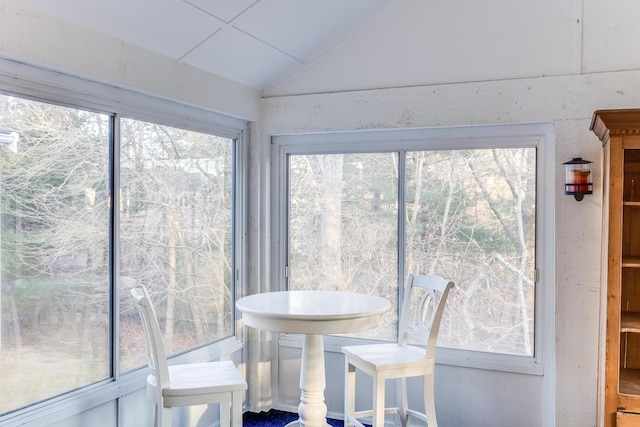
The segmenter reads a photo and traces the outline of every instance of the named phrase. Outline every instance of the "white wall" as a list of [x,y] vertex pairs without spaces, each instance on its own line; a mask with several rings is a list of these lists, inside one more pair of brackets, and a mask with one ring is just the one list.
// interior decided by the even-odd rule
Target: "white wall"
[[[549,122],[554,124],[556,139],[555,157],[556,249],[556,331],[555,393],[540,395],[541,389],[537,386],[521,388],[516,402],[509,402],[509,408],[526,415],[532,404],[541,403],[546,399],[555,399],[556,425],[563,427],[583,427],[596,425],[598,355],[599,351],[600,269],[601,208],[601,143],[588,129],[594,109],[629,108],[640,106],[640,95],[633,91],[640,85],[640,71],[629,71],[586,75],[547,77],[486,82],[294,96],[275,97],[263,100],[262,145],[254,157],[265,156],[270,135],[285,133],[339,131],[363,129],[469,125],[501,123]],[[473,424],[451,424],[482,426],[510,426],[509,419],[501,418],[499,414],[506,414],[504,396],[497,380],[488,380],[482,396],[484,404],[479,408],[469,404],[461,405],[455,393],[473,396],[463,383],[456,381],[460,389],[455,392],[441,382],[462,377],[459,368],[448,367],[442,371],[440,386],[450,394],[445,412],[469,420],[475,420]],[[579,203],[563,194],[564,169],[561,163],[577,156],[595,161],[595,192]],[[262,167],[269,169],[266,160]]]
[[[635,21],[640,11],[640,3],[633,0],[543,0],[536,2],[514,2],[509,0],[426,2],[419,0],[399,0],[355,34],[307,68],[268,90],[260,107],[257,92],[63,22],[25,10],[11,0],[0,0],[0,55],[152,93],[258,122],[251,128],[254,144],[250,154],[249,282],[253,289],[268,289],[269,209],[269,141],[272,134],[299,132],[502,123],[552,122],[556,132],[556,331],[555,392],[552,396],[528,395],[528,388],[518,389],[521,399],[511,403],[512,411],[527,410],[531,401],[536,408],[546,399],[555,399],[555,424],[560,427],[586,427],[596,425],[599,336],[600,286],[601,156],[600,143],[588,129],[593,110],[611,108],[637,108],[640,104],[640,60],[639,27]],[[481,405],[462,405],[454,399],[437,403],[448,415],[458,411],[457,420],[473,420],[473,425],[507,425],[510,415],[496,421],[494,417],[504,411],[504,396],[487,382]],[[577,155],[596,161],[594,194],[578,203],[563,194],[561,163]],[[449,383],[438,383],[445,394],[461,393],[471,399],[481,390],[451,388]],[[464,373],[451,367],[441,367],[442,381],[458,379]]]
[[[435,373],[435,401],[439,425],[447,427],[508,427],[533,427],[546,426],[543,420],[543,398],[541,377],[536,376],[441,365],[437,365]],[[299,383],[300,359],[300,347],[280,346],[278,357],[277,396],[277,405],[279,409],[295,412],[300,401]],[[327,382],[325,393],[325,400],[330,418],[343,419],[344,358],[339,349],[325,348],[326,355],[325,359]],[[372,396],[372,384],[369,376],[363,375],[357,377],[357,391],[356,408],[371,408]],[[421,378],[413,378],[407,381],[410,389],[409,402],[411,408],[423,408],[422,395],[423,391]],[[386,390],[387,402],[393,402],[397,397],[396,383],[388,382]],[[563,426],[579,425],[585,426],[590,424],[564,424]]]
[[[52,90],[63,88],[70,98],[82,93],[82,87],[69,87],[66,75],[78,76],[83,79],[100,82],[188,105],[193,105],[232,117],[234,123],[243,120],[257,120],[259,113],[259,95],[257,91],[184,65],[133,46],[51,17],[28,10],[11,0],[0,0],[0,74],[8,78],[14,77],[17,91],[28,88],[30,82],[45,83],[52,86]],[[124,382],[104,384],[94,387],[81,398],[57,399],[43,406],[38,405],[28,412],[0,422],[4,426],[65,426],[109,426],[138,427],[153,424],[153,406],[146,396],[145,387],[146,381],[144,372],[126,374]],[[186,426],[213,425],[219,421],[218,405],[200,406],[172,411],[177,424]],[[234,362],[242,368],[241,353],[236,343],[230,343],[220,350],[225,354],[233,352]],[[20,63],[32,65],[61,73],[29,72],[27,76],[23,71],[31,68]],[[116,97],[125,93],[114,90],[108,93]],[[123,102],[127,99],[117,98]]]
[[[552,123],[555,129],[556,277],[555,378],[554,393],[542,393],[535,385],[513,390],[516,400],[507,402],[499,381],[488,380],[482,392],[457,380],[467,373],[456,367],[438,367],[440,401],[438,408],[451,426],[512,426],[510,411],[523,413],[551,398],[555,401],[555,425],[562,427],[585,427],[598,425],[598,384],[602,291],[600,281],[602,198],[601,142],[588,130],[594,110],[640,107],[640,58],[640,28],[636,24],[640,3],[632,0],[543,0],[539,2],[513,2],[508,0],[428,2],[417,0],[398,0],[368,24],[306,68],[265,91],[260,144],[251,158],[262,159],[263,174],[256,172],[256,179],[268,181],[266,154],[270,135],[285,133],[339,131],[392,128],[542,122]],[[594,193],[579,203],[563,194],[563,162],[578,156],[595,161]],[[530,419],[522,425],[546,425]],[[455,397],[465,396],[463,405]]]
[[640,13],[640,3],[634,0],[540,0],[533,2],[505,0],[488,0],[480,2],[465,0],[453,0],[437,2],[420,0],[397,0],[337,46],[300,71],[284,78],[265,92],[266,96],[274,96],[444,84],[462,82],[477,82],[531,77],[556,76],[638,69],[640,62],[640,46],[636,41],[640,32],[636,21]]

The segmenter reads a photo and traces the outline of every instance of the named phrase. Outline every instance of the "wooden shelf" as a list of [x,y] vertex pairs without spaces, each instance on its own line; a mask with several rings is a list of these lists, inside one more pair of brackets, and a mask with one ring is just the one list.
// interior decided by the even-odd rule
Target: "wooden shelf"
[[623,311],[621,314],[621,319],[620,330],[621,332],[640,333],[640,313],[636,312]]
[[640,396],[640,369],[626,369],[622,368],[620,371],[619,384],[619,393],[625,395]]
[[622,267],[639,268],[640,266],[640,257],[636,256],[632,257],[630,256],[626,256],[622,261]]
[[622,203],[625,206],[636,207],[640,207],[640,201],[626,201]]
[[621,323],[620,330],[621,332],[640,333],[640,313],[636,312],[623,311],[621,314]]

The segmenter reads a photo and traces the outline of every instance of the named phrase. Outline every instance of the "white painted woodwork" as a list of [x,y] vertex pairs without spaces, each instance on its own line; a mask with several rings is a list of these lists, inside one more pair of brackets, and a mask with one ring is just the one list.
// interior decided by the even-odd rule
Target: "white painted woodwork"
[[302,427],[326,427],[327,407],[325,403],[324,391],[326,386],[323,334],[332,334],[362,331],[376,327],[390,307],[389,301],[380,297],[348,292],[324,291],[283,291],[253,294],[239,299],[235,306],[243,313],[242,318],[244,325],[275,332],[304,334],[300,370],[300,403],[298,407],[299,423]]
[[174,427],[172,408],[218,403],[220,407],[220,427],[242,427],[243,392],[247,389],[247,384],[234,363],[230,360],[198,363],[168,364],[163,342],[163,338],[153,306],[147,290],[143,285],[129,290],[142,321],[148,356],[147,396],[155,406],[154,426],[159,427]]
[[[430,3],[423,22],[401,14],[412,3],[421,8],[422,0],[399,0],[379,15],[320,56],[299,73],[283,77],[260,105],[259,91],[153,53],[139,47],[30,9],[25,1],[0,0],[0,55],[209,109],[257,122],[251,129],[253,141],[250,157],[248,256],[248,287],[265,291],[269,286],[269,217],[270,199],[268,149],[271,135],[282,133],[476,124],[552,122],[556,138],[555,201],[556,243],[554,256],[557,260],[553,297],[556,307],[551,336],[556,346],[544,373],[552,379],[550,386],[538,376],[452,366],[439,366],[440,377],[436,376],[437,408],[442,421],[451,425],[538,426],[580,427],[598,425],[598,356],[604,337],[601,332],[600,246],[602,214],[601,171],[601,145],[588,129],[593,111],[606,108],[637,108],[640,104],[640,55],[637,42],[640,28],[636,23],[638,2],[633,0],[538,1],[541,11],[534,11],[534,24],[521,27],[533,33],[521,34],[514,18],[522,18],[512,4],[505,5],[506,22],[495,19],[503,2],[484,2],[482,8],[459,2]],[[593,160],[594,194],[579,203],[563,194],[561,163],[577,155]],[[278,405],[286,407],[299,398],[298,385],[283,373],[298,366],[300,348],[282,346],[274,358]],[[79,413],[61,425],[116,425],[116,400]],[[341,414],[342,356],[327,349],[327,376],[341,386],[325,394],[330,413]],[[138,426],[139,406],[126,395],[120,408],[121,426]],[[499,45],[479,46],[490,55],[479,57],[470,47],[476,48],[475,36],[488,40],[505,30]],[[218,17],[227,21],[235,12],[233,7],[246,1],[225,0]],[[437,18],[449,25],[432,35],[427,20]],[[453,4],[467,8],[451,17],[438,16]],[[456,25],[472,16],[483,27]],[[393,44],[384,35],[399,40],[392,57],[384,57]],[[443,83],[434,77],[451,76],[465,81]],[[429,54],[443,55],[448,54],[446,61],[430,59]],[[211,2],[191,0],[198,8]],[[56,9],[59,2],[40,2]],[[276,96],[302,92],[309,96]],[[517,4],[529,12],[531,4]],[[258,74],[264,64],[253,65]],[[548,57],[539,46],[550,49]],[[558,44],[549,47],[550,37]],[[417,21],[410,29],[402,26]],[[371,66],[377,54],[381,59]],[[367,90],[358,91],[368,82]]]
[[[380,343],[344,346],[341,350],[345,356],[345,396],[344,421],[345,427],[350,426],[365,427],[364,418],[370,418],[372,427],[384,427],[387,415],[395,415],[402,426],[407,427],[417,420],[427,423],[428,427],[438,427],[434,390],[436,353],[440,324],[450,290],[454,287],[454,283],[435,275],[418,275],[410,274],[404,289],[400,313],[398,337],[398,343]],[[362,409],[355,404],[358,393],[356,386],[356,371],[362,372],[372,378],[372,401]],[[423,379],[423,398],[420,407],[408,404],[409,389],[407,383],[409,377]],[[385,392],[387,383],[396,382],[398,393],[395,405],[388,404]],[[414,300],[420,301],[414,307],[410,306]]]

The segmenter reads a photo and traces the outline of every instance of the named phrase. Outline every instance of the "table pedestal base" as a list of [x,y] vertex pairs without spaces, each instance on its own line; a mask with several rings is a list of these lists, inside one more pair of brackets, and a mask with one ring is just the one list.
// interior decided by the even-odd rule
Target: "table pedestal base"
[[295,334],[305,334],[301,359],[300,383],[301,395],[298,411],[299,418],[293,425],[304,427],[324,427],[328,425],[326,420],[327,410],[324,395],[326,385],[323,340],[323,335],[363,331],[374,328],[380,324],[383,316],[390,307],[389,301],[381,297],[351,292],[311,290],[307,291],[286,291],[258,293],[240,298],[235,305],[242,314],[242,318],[246,326],[277,332]]
[[326,421],[327,407],[324,401],[324,391],[326,387],[323,340],[323,335],[319,334],[308,334],[304,336],[301,360],[300,382],[301,396],[301,401],[298,408],[299,419],[287,425],[289,426],[296,425],[303,427],[323,427],[328,426]]

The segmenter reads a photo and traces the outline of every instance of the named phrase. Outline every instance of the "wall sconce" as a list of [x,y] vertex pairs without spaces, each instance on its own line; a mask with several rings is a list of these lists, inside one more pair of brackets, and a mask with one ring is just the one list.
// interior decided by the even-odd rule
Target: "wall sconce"
[[565,186],[565,194],[574,196],[575,200],[580,201],[582,200],[585,194],[593,194],[593,187],[591,175],[591,161],[585,160],[581,158],[573,158],[572,160],[564,163],[566,169]]

